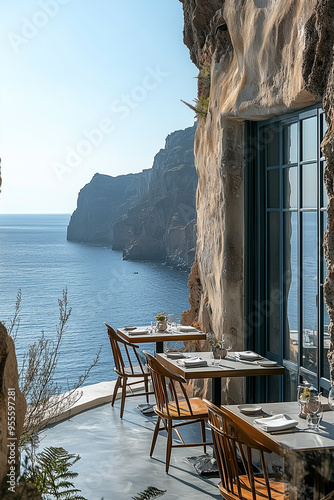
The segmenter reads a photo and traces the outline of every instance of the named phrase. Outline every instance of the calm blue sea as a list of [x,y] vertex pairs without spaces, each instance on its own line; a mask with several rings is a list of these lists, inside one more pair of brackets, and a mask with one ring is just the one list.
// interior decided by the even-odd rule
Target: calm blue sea
[[[114,379],[112,356],[104,321],[116,328],[128,324],[148,325],[157,313],[165,311],[179,316],[182,310],[188,309],[188,273],[170,268],[160,263],[122,261],[122,253],[105,248],[70,242],[66,241],[66,230],[70,215],[0,215],[0,320],[8,321],[13,316],[18,289],[22,289],[22,303],[16,347],[19,364],[30,343],[39,337],[43,329],[48,338],[55,335],[59,315],[58,298],[62,298],[62,290],[67,286],[69,305],[73,308],[62,346],[57,375],[57,379],[64,389],[76,380],[93,359],[96,352],[102,347],[99,363],[93,370],[87,384]],[[154,344],[141,344],[146,350],[153,352]]]

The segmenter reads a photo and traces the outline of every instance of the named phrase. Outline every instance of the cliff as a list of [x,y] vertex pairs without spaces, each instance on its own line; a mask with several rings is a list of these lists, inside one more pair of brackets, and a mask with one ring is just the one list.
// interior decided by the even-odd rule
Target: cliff
[[158,152],[154,159],[152,168],[137,174],[131,174],[114,177],[97,174],[79,193],[77,207],[71,218],[67,233],[67,240],[112,246],[113,250],[122,250],[125,259],[164,261],[171,265],[189,269],[194,261],[196,239],[195,228],[196,214],[195,201],[197,182],[197,176],[194,164],[194,155],[193,148],[196,125],[187,129],[174,132],[166,138],[165,147]]
[[[283,0],[279,2],[272,0],[182,0],[184,16],[184,42],[188,46],[191,58],[199,70],[198,103],[207,101],[207,111],[199,114],[199,123],[196,131],[194,148],[198,178],[197,203],[197,237],[196,260],[189,279],[191,308],[182,315],[188,324],[198,321],[206,331],[212,330],[220,339],[225,333],[231,338],[235,350],[245,349],[245,312],[244,305],[245,283],[245,241],[244,162],[245,154],[251,155],[257,151],[245,151],[244,125],[246,120],[263,120],[317,103],[322,98],[329,128],[324,141],[328,158],[325,177],[330,196],[333,196],[333,135],[331,123],[333,94],[330,90],[333,79],[333,28],[329,21],[333,14],[333,5],[328,0]],[[326,280],[325,295],[332,323],[334,319],[333,297],[334,283],[334,271],[330,271]],[[240,401],[243,394],[242,385],[228,381],[224,389],[226,401]],[[328,269],[334,270],[334,238],[327,235],[325,247]],[[330,216],[332,236],[334,217]]]
[[107,175],[95,174],[90,183],[80,190],[77,202],[77,207],[71,217],[67,231],[67,240],[72,241],[82,242],[105,245],[108,246],[112,244],[113,232],[113,225],[116,220],[127,211],[131,204],[147,191],[148,178],[150,174],[147,170],[138,174],[131,174],[112,177]]

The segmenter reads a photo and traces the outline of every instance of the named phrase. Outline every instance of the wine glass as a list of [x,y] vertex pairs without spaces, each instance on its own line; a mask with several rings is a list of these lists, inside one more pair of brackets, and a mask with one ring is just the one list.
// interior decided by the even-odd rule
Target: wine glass
[[223,337],[222,346],[222,348],[226,350],[228,356],[229,351],[231,351],[232,347],[232,343],[230,339],[227,337]]
[[330,408],[330,409],[334,411],[334,385],[330,388],[328,396],[328,404]]
[[168,324],[170,328],[173,328],[175,325],[175,315],[173,314],[168,314]]

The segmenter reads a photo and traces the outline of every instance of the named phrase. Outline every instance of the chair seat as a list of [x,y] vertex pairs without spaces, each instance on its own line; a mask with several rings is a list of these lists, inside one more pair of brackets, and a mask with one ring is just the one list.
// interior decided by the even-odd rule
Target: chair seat
[[198,418],[208,418],[208,411],[206,406],[202,399],[198,398],[190,398],[189,401],[193,414],[190,413],[187,402],[185,401],[179,401],[178,405],[180,409],[180,412],[178,412],[178,408],[174,402],[168,403],[169,416],[165,406],[161,412],[156,405],[154,408],[154,411],[163,418],[171,418],[177,420],[182,420]]
[[[284,483],[276,481],[270,481],[271,499],[274,500],[283,500],[284,490]],[[252,500],[253,498],[248,477],[247,475],[241,475],[239,477],[241,485],[242,495],[242,500]],[[255,485],[257,497],[262,500],[268,499],[268,497],[264,478],[255,478]],[[221,481],[218,486],[221,493],[224,499],[233,500],[241,500],[237,493],[237,485],[234,486],[234,490],[235,494],[232,493],[223,488]]]
[[146,365],[144,365],[143,368],[144,374],[141,370],[139,366],[133,366],[133,369],[134,373],[132,373],[132,371],[130,367],[125,367],[123,373],[119,372],[115,367],[114,371],[118,374],[122,376],[124,374],[129,377],[149,377],[150,375],[148,369]]

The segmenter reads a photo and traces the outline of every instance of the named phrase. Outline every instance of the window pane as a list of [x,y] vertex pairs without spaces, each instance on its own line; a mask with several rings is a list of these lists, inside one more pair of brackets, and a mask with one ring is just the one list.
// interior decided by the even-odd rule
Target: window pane
[[302,157],[302,161],[313,160],[317,160],[317,117],[313,117],[302,121],[303,138]]
[[[328,330],[329,324],[330,322],[325,302],[324,300],[323,313],[324,334],[323,339],[323,368],[324,366],[323,375],[325,378],[330,379],[329,368],[329,364],[327,355],[329,350],[330,344],[330,338]],[[327,274],[327,267],[325,259],[323,259],[323,273],[324,281]],[[323,226],[326,230],[327,222],[327,213],[323,211],[324,222]]]
[[268,333],[268,350],[273,353],[279,354],[279,344],[280,346],[279,329],[280,319],[279,317],[280,303],[279,277],[280,273],[279,258],[279,218],[280,214],[277,212],[272,212],[267,214],[267,221],[268,225],[267,230],[268,237],[267,246],[267,289],[268,311],[267,317]]
[[284,186],[284,208],[297,208],[297,195],[298,179],[297,181],[298,175],[298,167],[291,167],[289,168],[284,168],[283,172]]
[[324,112],[321,116],[321,135],[320,140],[321,142],[324,136],[327,129],[327,124],[325,118],[325,116]]
[[294,371],[290,370],[286,367],[285,366],[284,381],[284,401],[296,401],[297,389],[297,371]]
[[326,208],[328,204],[328,196],[326,187],[324,182],[323,181],[323,172],[326,165],[326,161],[322,162],[322,173],[323,191],[323,196],[322,207]]
[[302,208],[317,208],[317,164],[311,164],[307,165],[302,165]]
[[265,129],[263,135],[263,140],[266,148],[267,156],[266,154],[267,162],[267,166],[277,166],[280,164],[279,157],[279,127],[271,127]]
[[298,131],[298,126],[296,122],[292,124],[288,125],[283,128],[283,163],[286,164],[297,163],[298,159],[298,137],[297,135]]
[[272,169],[267,171],[267,204],[268,208],[280,208],[280,175],[279,169]]
[[317,276],[317,215],[316,211],[302,214],[302,228],[303,232],[302,243],[302,275],[303,291],[302,298],[303,320],[302,329],[303,327],[303,366],[313,371],[316,371],[317,363]]
[[277,375],[274,375],[267,377],[268,382],[267,391],[268,395],[267,396],[267,401],[270,402],[278,402],[280,399],[280,377]]
[[284,309],[284,358],[292,361],[298,363],[298,266],[297,256],[298,252],[297,212],[287,212],[283,214],[284,228],[284,298],[285,296]]

